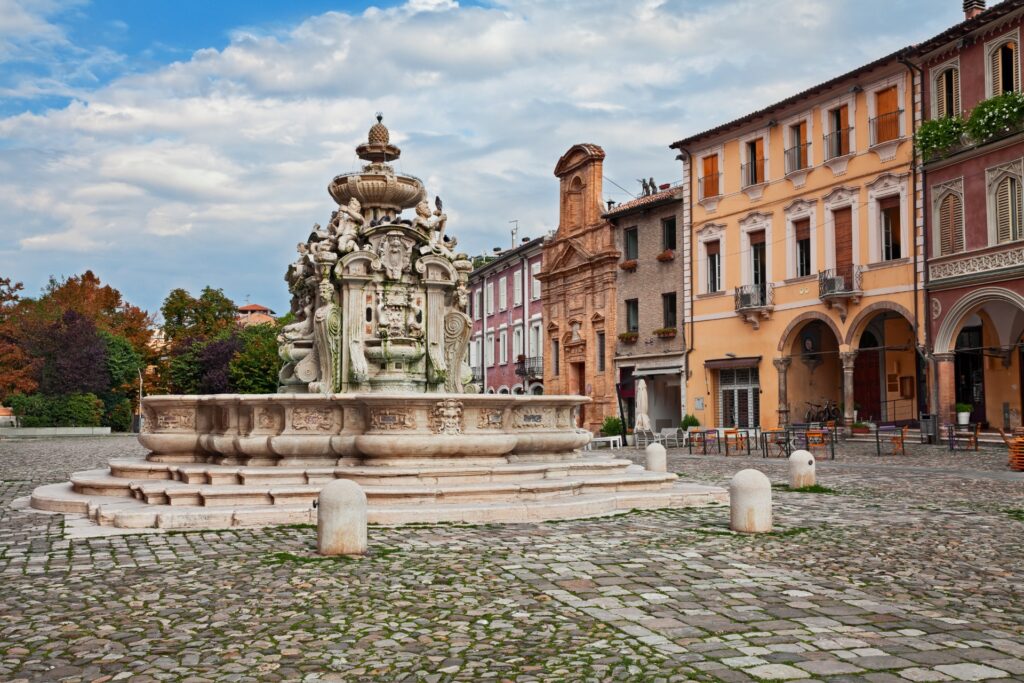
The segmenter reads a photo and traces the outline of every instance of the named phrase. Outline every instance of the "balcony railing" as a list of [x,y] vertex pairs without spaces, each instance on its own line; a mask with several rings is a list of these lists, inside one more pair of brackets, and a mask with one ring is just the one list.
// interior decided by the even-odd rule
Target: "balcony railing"
[[798,144],[790,148],[785,151],[785,166],[787,174],[808,168],[811,157],[811,146],[809,142],[802,144]]
[[471,367],[472,375],[472,383],[477,384],[481,383],[483,379],[483,372],[482,368],[476,367]]
[[824,137],[826,160],[837,158],[851,153],[851,136],[852,128],[848,127],[826,134]]
[[718,197],[721,193],[721,173],[701,177],[698,181],[698,194],[699,200],[703,200],[707,198]]
[[890,141],[897,140],[900,136],[900,119],[903,113],[903,109],[883,114],[876,117],[870,120],[871,140],[871,144],[875,145]]
[[764,183],[765,181],[765,160],[762,158],[747,162],[741,165],[741,177],[744,188]]
[[819,272],[819,299],[825,299],[832,297],[845,297],[861,291],[862,272],[860,266],[848,265]]
[[756,283],[741,286],[736,288],[734,296],[735,302],[735,310],[740,311],[765,308],[774,305],[774,291],[772,285],[767,283],[765,284]]
[[526,357],[520,356],[516,364],[516,368],[515,372],[519,376],[531,379],[541,378],[543,375],[543,357]]

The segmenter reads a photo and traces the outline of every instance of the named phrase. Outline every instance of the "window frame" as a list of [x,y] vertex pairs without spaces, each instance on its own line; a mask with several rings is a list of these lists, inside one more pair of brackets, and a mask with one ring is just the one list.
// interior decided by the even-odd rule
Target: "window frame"
[[[933,225],[938,226],[934,231],[932,250],[933,256],[940,257],[956,255],[966,251],[966,242],[964,214],[963,177],[932,187],[933,205]],[[960,202],[960,221],[955,225],[951,225],[950,230],[954,232],[950,236],[951,249],[947,254],[943,250],[943,227],[942,217],[943,205],[950,197]],[[957,242],[959,242],[959,249],[955,249]]]
[[1020,28],[1018,28],[985,42],[984,57],[985,87],[986,99],[1002,93],[996,91],[994,77],[991,67],[992,54],[1010,40],[1015,43],[1015,78],[1016,90],[1020,90],[1021,82]]
[[[719,295],[725,293],[724,285],[726,281],[726,263],[721,257],[721,253],[727,250],[727,238],[724,226],[717,224],[707,224],[697,231],[698,251],[698,295]],[[718,275],[718,289],[712,290],[708,288],[709,281],[707,245],[713,242],[719,242]]]
[[[867,185],[868,197],[869,262],[882,264],[907,258],[906,250],[913,248],[909,232],[909,173],[900,174],[884,173]],[[885,248],[883,232],[884,226],[882,216],[881,201],[898,196],[899,204],[900,235],[901,255],[899,259],[885,260]],[[856,253],[858,239],[856,221],[852,226],[854,238],[854,262],[857,263]]]
[[637,225],[623,229],[623,261],[636,260],[639,258],[639,233]]
[[595,349],[596,359],[595,357],[596,372],[600,373],[605,371],[606,367],[606,361],[605,357],[606,353],[606,336],[605,331],[601,330],[595,332]]
[[[962,112],[962,83],[960,83],[960,59],[956,57],[930,69],[931,78],[930,111],[932,119],[939,119],[951,116],[959,116]],[[945,115],[939,111],[939,99],[938,95],[944,75],[955,70],[958,74],[954,99],[956,104],[955,111]]]
[[542,296],[541,281],[536,277],[541,271],[542,262],[536,261],[530,264],[530,274],[531,300],[539,300]]
[[640,319],[639,308],[639,298],[633,298],[624,300],[625,310],[624,318],[626,326],[626,332],[635,333],[639,333],[639,323]]
[[[661,237],[662,251],[672,250],[673,252],[677,250],[678,223],[675,215],[660,218],[661,232]],[[668,232],[667,227],[671,221],[671,245],[669,245],[667,238]]]
[[[662,304],[662,327],[667,328],[678,329],[678,301],[677,292],[664,292],[661,294]],[[668,305],[671,299],[671,306]]]
[[507,276],[500,276],[498,282],[497,288],[498,302],[498,310],[503,311],[507,310],[508,298],[507,293],[508,285]]

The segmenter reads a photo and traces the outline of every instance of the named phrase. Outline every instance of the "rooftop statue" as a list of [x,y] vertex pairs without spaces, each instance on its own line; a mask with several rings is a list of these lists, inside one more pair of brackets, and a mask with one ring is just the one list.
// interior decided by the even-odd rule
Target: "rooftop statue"
[[[296,320],[279,335],[279,351],[284,364],[280,374],[281,393],[338,393],[390,391],[417,392],[472,392],[466,353],[472,326],[466,313],[468,276],[472,266],[468,256],[455,251],[457,240],[444,234],[447,220],[440,197],[435,197],[433,212],[420,179],[398,174],[388,162],[399,158],[401,150],[390,142],[390,135],[379,114],[366,142],[355,150],[366,163],[361,172],[339,175],[329,184],[329,192],[338,204],[326,229],[315,225],[306,242],[298,245],[298,257],[286,274]],[[412,219],[402,218],[403,210],[415,209]]]

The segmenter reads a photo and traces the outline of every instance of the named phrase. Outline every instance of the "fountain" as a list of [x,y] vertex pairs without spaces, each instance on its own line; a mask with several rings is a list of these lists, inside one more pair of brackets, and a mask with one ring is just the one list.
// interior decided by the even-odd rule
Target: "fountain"
[[280,332],[280,393],[269,395],[153,396],[143,399],[144,430],[138,439],[150,452],[146,458],[113,460],[106,469],[74,473],[70,482],[39,487],[32,493],[32,507],[51,511],[85,513],[98,524],[118,527],[211,528],[315,521],[312,504],[324,484],[340,477],[360,484],[368,497],[370,522],[519,522],[598,515],[636,508],[678,507],[727,501],[725,490],[680,482],[675,474],[646,471],[627,460],[581,452],[592,436],[575,428],[577,410],[590,399],[580,396],[480,395],[466,361],[471,325],[466,312],[471,261],[457,250],[457,240],[445,232],[447,220],[440,197],[431,202],[420,179],[397,173],[389,163],[402,154],[379,117],[356,152],[366,163],[360,172],[335,176],[327,190],[338,205],[326,229],[316,224],[286,274],[296,320]]

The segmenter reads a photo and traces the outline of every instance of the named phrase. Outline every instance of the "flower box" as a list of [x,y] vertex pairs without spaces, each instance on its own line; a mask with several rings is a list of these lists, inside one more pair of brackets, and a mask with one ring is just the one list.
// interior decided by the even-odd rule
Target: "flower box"
[[635,259],[631,259],[623,261],[618,266],[625,271],[635,271],[639,262]]
[[672,338],[676,337],[677,333],[677,328],[660,328],[653,331],[654,335],[663,338]]
[[635,343],[638,339],[640,335],[636,332],[623,332],[618,335],[619,341],[625,343]]
[[660,262],[668,262],[674,260],[674,250],[670,249],[667,249],[657,255],[656,259]]

